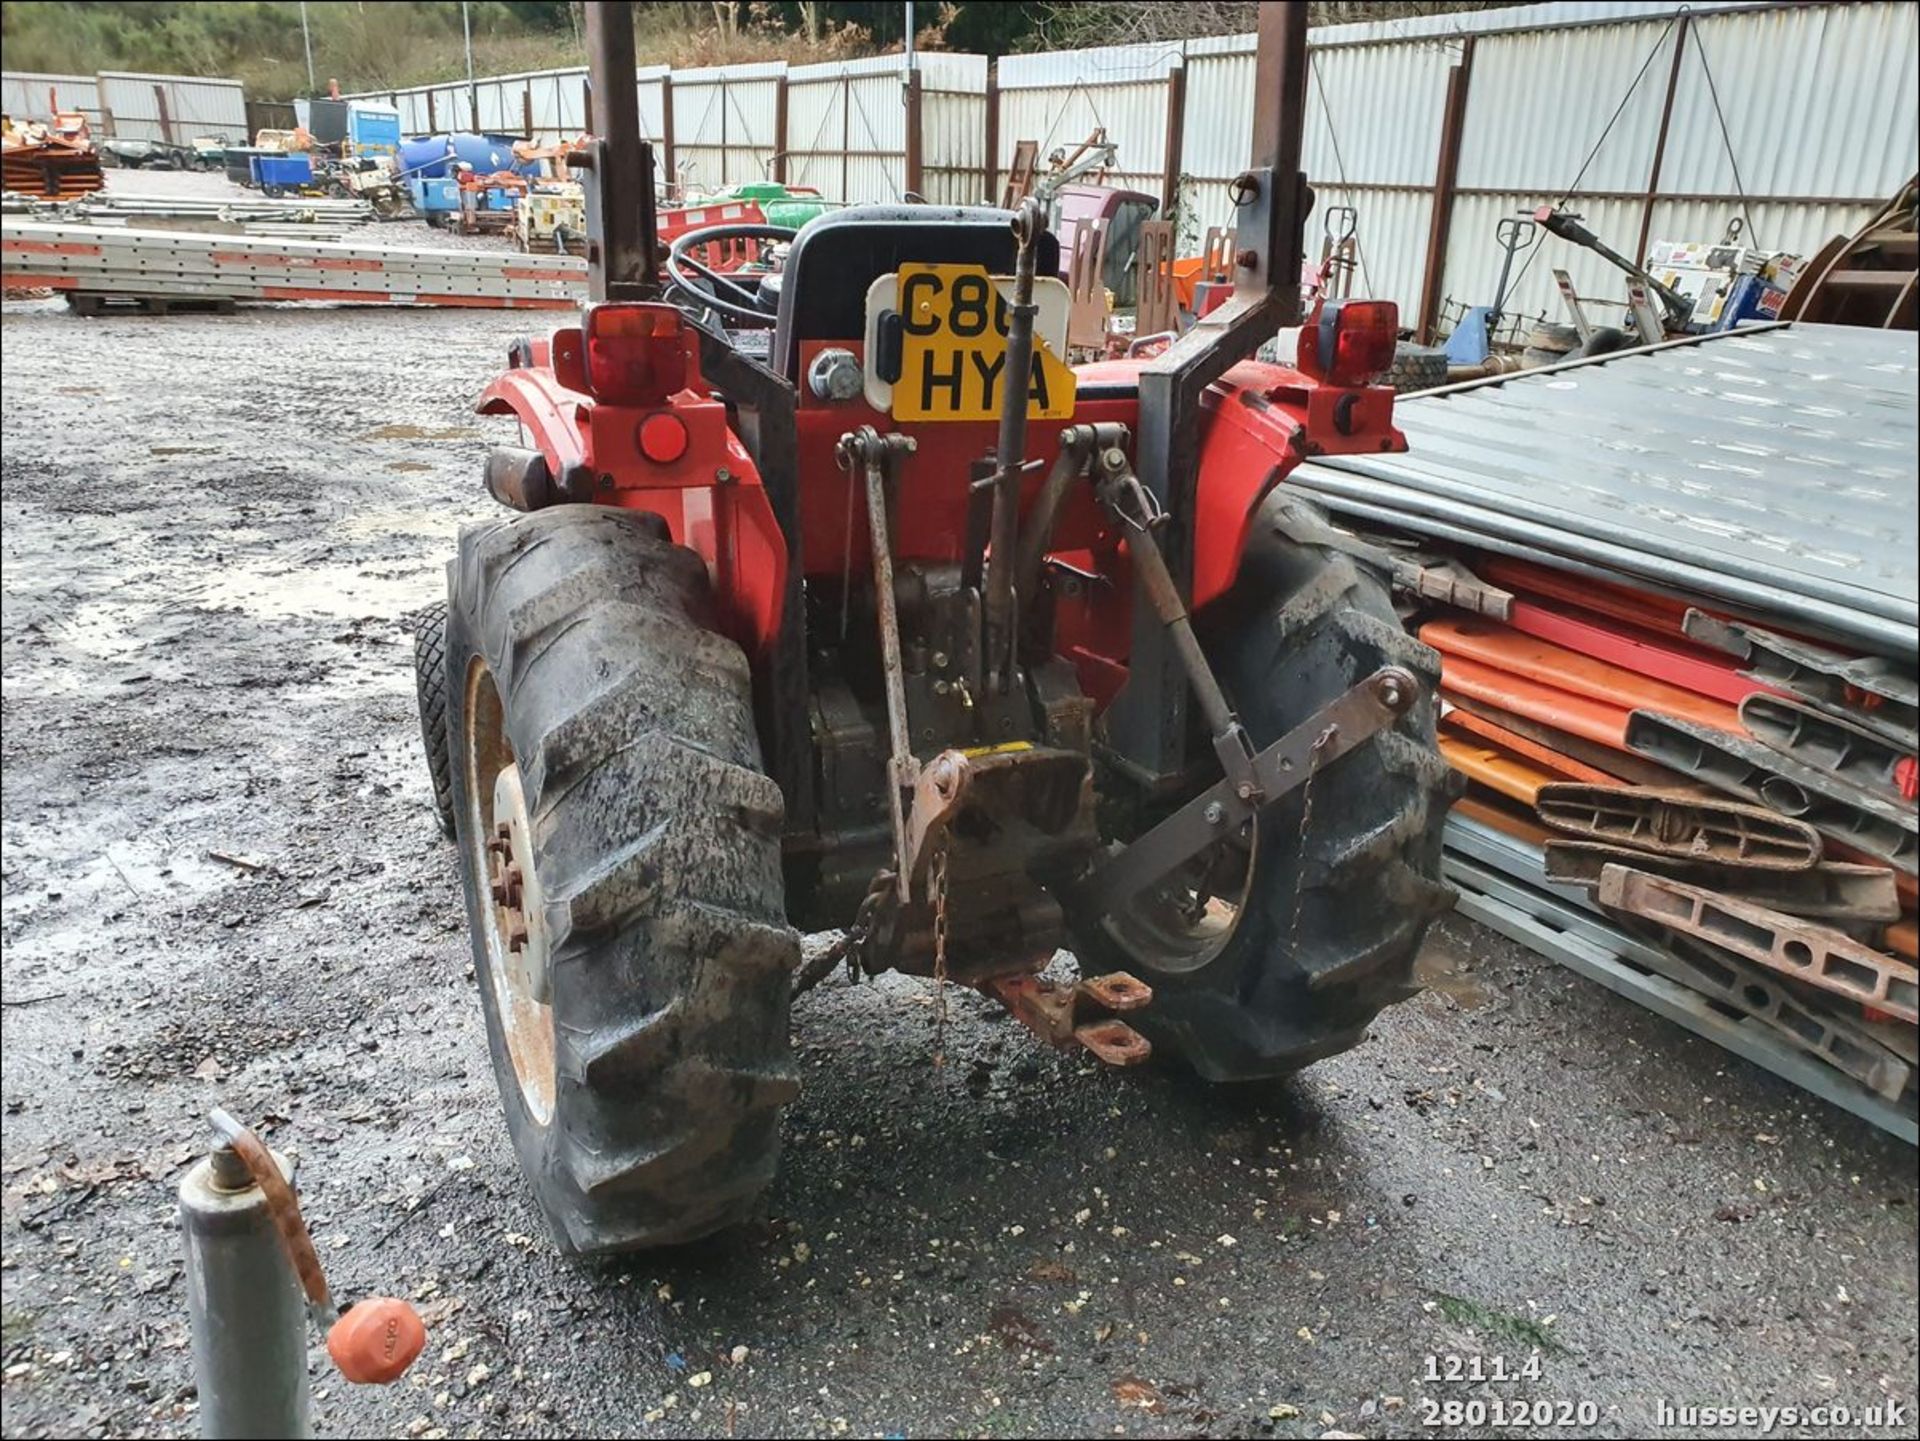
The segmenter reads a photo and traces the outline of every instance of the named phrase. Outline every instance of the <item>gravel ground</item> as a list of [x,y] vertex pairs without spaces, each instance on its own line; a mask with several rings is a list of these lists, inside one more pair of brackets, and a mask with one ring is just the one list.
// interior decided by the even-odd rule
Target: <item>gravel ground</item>
[[[432,1326],[426,1357],[393,1389],[351,1390],[317,1370],[317,1420],[329,1435],[1474,1435],[1426,1409],[1452,1401],[1590,1403],[1592,1424],[1494,1426],[1505,1434],[1652,1435],[1656,1403],[1876,1404],[1916,1398],[1916,1172],[1911,1150],[1460,919],[1437,927],[1422,965],[1431,989],[1385,1015],[1366,1045],[1283,1084],[1222,1092],[1158,1069],[1120,1075],[1039,1047],[971,992],[954,998],[944,1067],[934,1066],[930,990],[906,978],[810,994],[794,1018],[806,1089],[788,1115],[786,1163],[757,1226],[692,1250],[584,1268],[556,1257],[516,1175],[488,1065],[450,848],[436,838],[418,746],[405,615],[435,595],[457,525],[486,513],[474,392],[528,318],[503,313],[251,309],[236,315],[82,321],[52,302],[4,307],[4,904],[3,1378],[6,1435],[187,1435],[197,1427],[172,1193],[216,1103],[254,1121],[299,1161],[306,1208],[338,1293],[411,1295]],[[1425,1380],[1428,1358],[1537,1358],[1539,1377],[1497,1385]]]

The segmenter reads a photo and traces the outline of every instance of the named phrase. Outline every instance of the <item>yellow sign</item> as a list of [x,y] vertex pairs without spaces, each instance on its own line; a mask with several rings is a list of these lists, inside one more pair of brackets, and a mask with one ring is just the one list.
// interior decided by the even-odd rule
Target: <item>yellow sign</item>
[[[972,265],[909,265],[898,270],[896,295],[904,326],[901,374],[893,383],[891,413],[899,421],[979,421],[999,418],[1013,280],[992,277],[984,267]],[[1028,419],[1069,419],[1074,413],[1075,375],[1036,333],[1028,409]]]

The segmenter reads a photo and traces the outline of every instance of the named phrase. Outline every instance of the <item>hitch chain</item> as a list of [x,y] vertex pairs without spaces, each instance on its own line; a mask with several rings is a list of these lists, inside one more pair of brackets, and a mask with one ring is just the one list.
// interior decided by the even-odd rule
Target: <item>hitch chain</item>
[[1306,777],[1302,785],[1302,808],[1299,861],[1294,870],[1288,937],[1288,957],[1297,955],[1297,935],[1302,907],[1301,901],[1305,868],[1308,862],[1308,844],[1312,826],[1314,787],[1327,747],[1338,737],[1339,727],[1330,723],[1315,740],[1309,758]]
[[934,1066],[938,1068],[944,1066],[944,1041],[947,1022],[947,951],[949,922],[947,885],[948,875],[948,848],[943,836],[938,844],[931,862],[928,889],[932,912],[934,939],[934,975],[936,994]]

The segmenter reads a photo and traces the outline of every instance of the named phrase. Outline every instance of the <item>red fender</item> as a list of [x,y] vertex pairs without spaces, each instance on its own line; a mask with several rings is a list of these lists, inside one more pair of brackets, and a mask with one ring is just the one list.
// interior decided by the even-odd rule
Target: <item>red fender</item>
[[1249,361],[1233,368],[1203,395],[1202,434],[1195,497],[1192,608],[1196,610],[1232,589],[1259,505],[1301,461],[1315,455],[1406,450],[1405,438],[1392,423],[1393,391],[1384,387],[1343,389],[1321,386],[1292,368]]
[[[650,511],[665,518],[674,541],[693,550],[705,560],[728,632],[755,656],[771,649],[778,634],[788,566],[788,547],[751,456],[728,425],[725,405],[709,398],[697,367],[697,345],[689,336],[688,386],[657,406],[617,406],[599,402],[585,391],[579,327],[557,329],[550,341],[533,344],[530,363],[510,369],[487,384],[474,408],[481,414],[515,415],[556,479],[574,475],[590,477],[596,503]],[[685,446],[676,458],[657,461],[641,451],[641,428],[661,416],[671,417],[684,430]]]

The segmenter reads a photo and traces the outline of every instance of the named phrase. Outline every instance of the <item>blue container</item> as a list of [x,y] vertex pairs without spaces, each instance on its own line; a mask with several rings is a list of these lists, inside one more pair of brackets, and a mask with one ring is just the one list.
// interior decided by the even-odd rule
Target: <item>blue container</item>
[[399,153],[401,144],[400,121],[398,111],[389,107],[365,107],[357,105],[350,108],[348,115],[347,137],[354,153],[361,155],[394,155]]
[[298,187],[310,184],[313,178],[310,155],[303,153],[289,154],[261,153],[250,156],[251,173],[255,183],[263,187],[270,185],[285,187]]
[[458,185],[451,177],[427,177],[413,176],[408,182],[415,209],[423,214],[438,212],[457,212],[460,207]]
[[450,148],[446,134],[440,134],[403,140],[399,144],[400,169],[410,179],[437,179],[447,176],[450,160]]
[[517,162],[511,148],[516,137],[461,133],[455,133],[448,138],[456,160],[481,173],[508,171],[527,173],[537,167],[532,163]]

